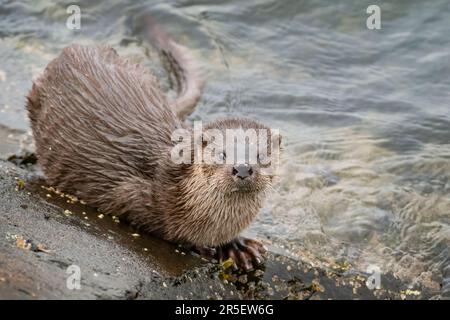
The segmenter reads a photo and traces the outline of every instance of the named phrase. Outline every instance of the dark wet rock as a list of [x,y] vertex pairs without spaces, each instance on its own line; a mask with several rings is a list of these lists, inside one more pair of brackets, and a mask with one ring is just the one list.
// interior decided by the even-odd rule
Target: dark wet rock
[[23,137],[26,134],[25,131],[8,127],[0,123],[0,157],[3,159],[9,157],[17,152],[21,152],[20,147]]
[[450,299],[450,257],[447,262],[447,263],[443,269],[443,276],[444,278],[442,286],[442,296],[446,298],[446,299]]
[[[45,186],[34,172],[24,170],[6,161],[0,161],[0,298],[28,299],[245,299],[376,299],[428,298],[436,293],[424,292],[409,294],[407,286],[392,276],[386,276],[383,280],[383,289],[372,291],[365,286],[366,275],[351,273],[345,268],[316,268],[305,262],[295,260],[273,252],[268,253],[266,263],[259,269],[246,274],[233,272],[226,264],[215,264],[206,262],[182,248],[147,235],[141,234],[115,217],[107,216],[87,206],[79,199]],[[74,265],[79,267],[81,279],[81,289],[67,289],[68,269]]]
[[34,152],[24,151],[22,154],[18,155],[14,154],[10,156],[9,156],[7,160],[13,163],[18,166],[23,167],[32,166],[30,165],[35,165],[37,162],[36,154]]

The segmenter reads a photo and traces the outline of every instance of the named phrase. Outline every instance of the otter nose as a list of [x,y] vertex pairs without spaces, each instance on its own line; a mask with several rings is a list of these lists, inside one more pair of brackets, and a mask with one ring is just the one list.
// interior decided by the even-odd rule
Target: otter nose
[[252,175],[253,171],[250,165],[246,164],[239,164],[241,165],[234,166],[232,172],[232,174],[236,176],[241,179],[244,179]]

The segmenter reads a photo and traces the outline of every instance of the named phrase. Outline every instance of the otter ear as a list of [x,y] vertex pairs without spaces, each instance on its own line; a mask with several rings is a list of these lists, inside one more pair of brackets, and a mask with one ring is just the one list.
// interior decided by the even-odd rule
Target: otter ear
[[193,134],[191,138],[191,140],[194,146],[205,146],[204,134],[200,134],[200,135]]
[[281,147],[282,137],[278,130],[271,130],[271,142],[273,147],[276,148],[280,149]]
[[212,141],[210,133],[208,131],[204,131],[202,134],[201,143],[203,148],[204,148]]
[[205,147],[209,144],[213,144],[218,148],[219,148],[223,147],[224,143],[224,138],[222,133],[223,132],[218,129],[207,129],[203,134],[203,138],[202,143],[203,147]]
[[279,133],[277,137],[278,138],[278,142],[280,148],[281,147],[282,137],[281,133],[280,135]]

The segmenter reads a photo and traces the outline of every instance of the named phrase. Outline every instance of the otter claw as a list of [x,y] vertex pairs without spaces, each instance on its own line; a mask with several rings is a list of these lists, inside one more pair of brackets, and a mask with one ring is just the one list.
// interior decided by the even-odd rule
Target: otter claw
[[215,259],[215,258],[217,254],[216,250],[213,248],[208,247],[204,246],[193,246],[189,248],[194,252],[198,254],[202,257],[209,260]]
[[216,259],[220,263],[230,258],[234,261],[231,267],[234,271],[241,269],[247,272],[254,270],[258,266],[262,264],[264,259],[262,255],[267,251],[260,242],[242,237],[239,237],[224,245],[214,248],[199,246],[194,246],[190,248],[199,254],[203,257],[210,260]]
[[247,272],[253,270],[263,262],[263,258],[262,256],[266,250],[260,242],[254,240],[241,237],[238,237],[227,244],[221,247],[217,247],[217,252],[218,260],[221,261],[227,260],[229,258],[233,259],[234,263],[233,266],[233,270],[240,268]]

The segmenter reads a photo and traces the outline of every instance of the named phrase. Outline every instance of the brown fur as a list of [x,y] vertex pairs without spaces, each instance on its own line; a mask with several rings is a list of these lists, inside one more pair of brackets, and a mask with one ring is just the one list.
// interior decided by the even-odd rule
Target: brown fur
[[[221,245],[233,239],[251,222],[261,207],[264,193],[270,185],[273,177],[265,176],[256,171],[245,188],[235,191],[234,181],[230,174],[230,167],[204,164],[178,165],[170,160],[170,151],[174,144],[170,138],[174,129],[186,127],[176,115],[154,76],[141,66],[122,59],[111,48],[104,46],[95,47],[72,45],[63,50],[62,54],[50,63],[43,74],[34,84],[29,94],[27,107],[36,145],[38,160],[49,184],[77,196],[103,212],[124,217],[133,224],[171,241],[211,246]],[[264,128],[261,124],[250,120],[238,119],[227,119],[214,122],[208,127],[223,129],[231,127]]]

